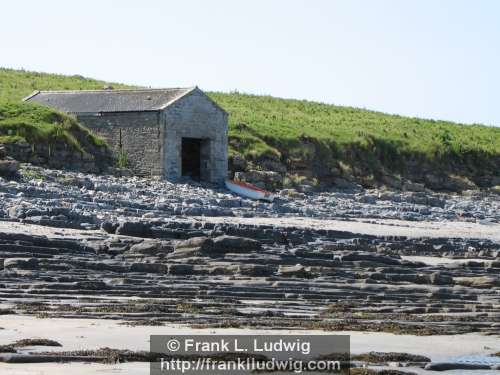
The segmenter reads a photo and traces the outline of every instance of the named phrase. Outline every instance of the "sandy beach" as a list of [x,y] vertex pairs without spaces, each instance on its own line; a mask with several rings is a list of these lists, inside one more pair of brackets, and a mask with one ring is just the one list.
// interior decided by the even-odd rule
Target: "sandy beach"
[[[424,337],[408,335],[397,335],[386,333],[378,333],[347,331],[332,332],[316,331],[226,329],[193,329],[185,326],[175,325],[160,327],[133,327],[122,325],[120,321],[107,321],[87,319],[42,319],[20,316],[2,316],[0,320],[0,342],[8,342],[23,338],[49,338],[59,342],[64,346],[53,349],[59,351],[71,350],[94,349],[105,347],[136,350],[149,350],[149,336],[153,334],[167,335],[188,334],[224,334],[243,335],[298,334],[302,335],[321,334],[351,335],[351,350],[353,354],[372,351],[389,352],[404,352],[428,356],[434,361],[451,361],[460,358],[484,356],[488,354],[500,351],[500,342],[498,337],[475,334]],[[128,363],[111,365],[74,363],[74,364],[0,364],[0,373],[15,375],[41,375],[66,374],[70,370],[73,375],[94,374],[106,374],[140,375],[149,373],[149,365],[145,363]],[[478,371],[473,374],[489,374],[493,371],[484,372]]]

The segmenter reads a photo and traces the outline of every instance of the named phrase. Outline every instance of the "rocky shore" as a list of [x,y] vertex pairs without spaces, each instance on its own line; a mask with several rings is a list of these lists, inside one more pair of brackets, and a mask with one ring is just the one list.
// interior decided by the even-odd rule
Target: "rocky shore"
[[[144,223],[122,222],[111,235],[95,231],[62,238],[7,232],[0,233],[0,249],[3,271],[0,277],[0,295],[8,312],[34,314],[44,317],[68,317],[114,319],[126,319],[132,324],[185,323],[200,327],[306,328],[312,329],[380,331],[424,335],[475,332],[496,334],[500,326],[498,296],[500,264],[497,245],[489,240],[414,239],[370,236],[343,232],[294,229],[264,228],[260,226],[222,225],[186,220],[180,221],[173,220],[151,228]],[[405,255],[414,255],[419,249],[435,258],[451,252],[463,261],[448,263],[430,263],[405,259]]]
[[[251,201],[231,194],[221,188],[193,183],[180,184],[136,178],[88,175],[23,165],[18,179],[0,179],[0,316],[25,315],[46,319],[73,318],[117,321],[127,326],[159,326],[177,324],[200,328],[268,329],[382,332],[417,335],[452,335],[477,333],[499,337],[500,327],[500,196],[473,191],[459,196],[426,191],[410,192],[352,189],[307,194],[284,189],[273,204]],[[428,364],[431,359],[420,365],[436,371],[441,368]],[[0,361],[10,357],[0,354]]]
[[500,222],[500,195],[473,190],[460,195],[440,193],[425,190],[415,191],[365,190],[359,188],[350,188],[318,193],[301,193],[291,189],[280,190],[278,199],[272,204],[252,201],[231,194],[225,189],[193,182],[176,184],[135,177],[116,177],[105,175],[96,175],[45,169],[26,164],[20,170],[20,180],[0,180],[0,218],[22,220],[43,225],[83,228],[96,228],[106,221],[117,221],[124,218],[151,219],[169,218],[173,216],[242,217],[269,217],[273,218],[308,217],[323,219],[340,219],[344,220],[366,218],[396,219],[412,221],[455,221],[487,224]]

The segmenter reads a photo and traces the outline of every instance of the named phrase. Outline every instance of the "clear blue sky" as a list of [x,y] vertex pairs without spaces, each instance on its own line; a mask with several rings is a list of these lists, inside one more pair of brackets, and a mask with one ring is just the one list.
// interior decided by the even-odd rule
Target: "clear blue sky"
[[412,0],[176,0],[119,0],[43,1],[2,1],[0,29],[0,66],[68,74],[80,74],[101,79],[155,87],[184,86],[197,85],[206,90],[233,91],[305,99],[366,108],[407,115],[472,123],[500,124],[500,0]]

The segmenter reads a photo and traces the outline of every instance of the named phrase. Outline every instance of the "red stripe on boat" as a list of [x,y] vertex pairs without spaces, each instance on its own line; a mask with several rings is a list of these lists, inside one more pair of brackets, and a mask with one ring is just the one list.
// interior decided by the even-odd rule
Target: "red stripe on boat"
[[272,194],[270,192],[263,189],[257,187],[253,185],[242,181],[230,180],[231,183],[238,185],[242,187],[268,194]]

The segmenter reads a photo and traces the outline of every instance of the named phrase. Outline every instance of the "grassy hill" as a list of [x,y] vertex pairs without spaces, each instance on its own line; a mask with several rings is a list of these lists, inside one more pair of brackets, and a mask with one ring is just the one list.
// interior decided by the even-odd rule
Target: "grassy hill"
[[49,108],[29,103],[0,100],[0,143],[9,155],[20,161],[44,165],[54,168],[69,168],[94,172],[102,171],[113,165],[113,159],[107,145],[104,140],[96,136],[85,127],[80,124],[73,118],[65,114],[59,113]]
[[65,143],[74,148],[83,151],[85,145],[79,142],[85,138],[89,142],[98,146],[103,146],[103,142],[100,138],[93,135],[85,128],[80,125],[71,117],[48,108],[28,103],[21,102],[22,98],[37,90],[49,89],[54,90],[68,90],[101,89],[105,86],[111,85],[117,88],[127,87],[120,84],[113,84],[76,75],[68,76],[0,68],[0,143],[6,143],[20,141],[27,141],[28,143],[55,142]]
[[[50,158],[50,154],[60,157],[61,152],[77,154],[84,158],[94,159],[99,158],[104,164],[110,162],[105,142],[80,124],[72,117],[49,108],[30,103],[21,102],[22,98],[39,89],[92,89],[101,88],[109,83],[85,78],[80,76],[67,76],[29,72],[0,68],[0,144],[10,145],[19,144],[29,144],[31,151],[26,159],[40,158],[45,159]],[[51,160],[51,165],[58,165],[59,160]],[[77,160],[69,158],[74,164]],[[120,88],[124,85],[115,85]]]
[[115,88],[125,88],[128,86],[122,84],[105,82],[88,78],[78,75],[67,76],[63,75],[34,72],[19,70],[0,68],[0,100],[10,100],[19,101],[36,90],[82,90],[101,89],[106,86],[111,86]]
[[[248,162],[251,169],[286,170],[288,183],[301,182],[327,185],[340,179],[356,181],[367,186],[381,184],[398,184],[401,179],[409,179],[416,182],[422,182],[433,188],[467,185],[470,180],[482,186],[497,184],[500,173],[500,128],[412,118],[348,107],[337,106],[299,100],[293,100],[233,93],[208,93],[211,97],[230,113],[230,156],[240,155]],[[0,69],[0,115],[7,101],[19,102],[23,97],[37,89],[90,89],[101,88],[109,83],[76,76],[69,76]],[[3,131],[1,123],[9,120],[3,119],[0,123],[0,137]],[[115,87],[127,87],[119,84],[110,84]],[[26,107],[28,113],[35,109]]]
[[76,151],[85,152],[86,148],[91,144],[100,147],[105,146],[105,142],[100,138],[92,134],[89,130],[78,123],[71,117],[48,108],[29,103],[23,103],[8,101],[0,101],[0,143],[7,143],[26,142],[34,145],[43,143],[54,144],[63,144],[71,148]]
[[[296,171],[323,180],[340,175],[350,177],[354,176],[356,181],[369,185],[382,179],[387,174],[400,176],[432,185],[431,179],[435,177],[435,185],[439,185],[445,177],[474,179],[480,184],[485,182],[485,176],[500,176],[500,128],[477,125],[467,125],[444,121],[438,121],[392,115],[356,108],[336,106],[301,100],[282,99],[266,96],[258,96],[235,93],[211,93],[212,97],[230,113],[230,132],[232,151],[242,153],[247,160],[273,159],[286,165],[290,173]],[[426,179],[426,174],[432,177]]]

